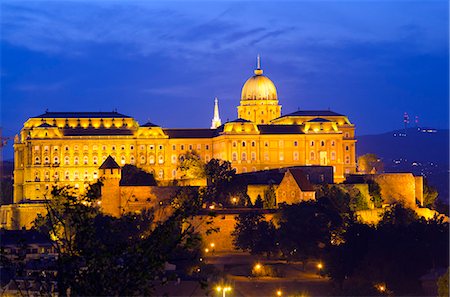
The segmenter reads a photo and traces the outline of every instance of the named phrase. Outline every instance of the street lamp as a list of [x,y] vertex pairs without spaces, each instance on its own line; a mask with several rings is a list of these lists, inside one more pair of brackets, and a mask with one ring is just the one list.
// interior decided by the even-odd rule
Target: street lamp
[[319,262],[317,265],[317,268],[320,270],[324,269],[323,268],[323,264]]
[[257,263],[254,267],[255,271],[259,271],[262,267],[263,266],[259,263]]
[[281,290],[277,290],[276,295],[278,296],[282,296],[282,291]]
[[216,247],[215,246],[215,243],[211,243],[210,246],[212,248]]
[[231,287],[228,286],[224,287],[219,286],[217,287],[216,288],[216,289],[219,293],[222,292],[222,297],[226,297],[226,292],[231,291]]

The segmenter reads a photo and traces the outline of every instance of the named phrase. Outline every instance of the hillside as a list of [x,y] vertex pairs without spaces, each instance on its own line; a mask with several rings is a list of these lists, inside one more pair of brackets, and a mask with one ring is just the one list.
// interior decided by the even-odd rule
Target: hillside
[[389,172],[412,172],[417,175],[421,174],[427,178],[430,185],[435,186],[440,194],[439,198],[444,201],[449,201],[449,130],[443,130],[428,128],[410,128],[405,130],[398,130],[376,135],[366,135],[357,137],[357,156],[369,153],[374,153],[382,159],[385,165],[385,170]]

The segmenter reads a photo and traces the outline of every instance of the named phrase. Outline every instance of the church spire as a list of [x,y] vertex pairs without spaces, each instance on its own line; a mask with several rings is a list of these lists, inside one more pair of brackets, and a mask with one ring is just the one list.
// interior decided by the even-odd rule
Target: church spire
[[212,121],[211,129],[215,129],[220,126],[221,126],[221,120],[219,114],[218,98],[216,97],[215,96],[214,103],[214,115]]

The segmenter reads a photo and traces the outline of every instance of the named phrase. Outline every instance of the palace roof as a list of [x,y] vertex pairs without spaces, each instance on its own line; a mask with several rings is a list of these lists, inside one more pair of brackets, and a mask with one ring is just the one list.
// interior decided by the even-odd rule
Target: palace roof
[[170,137],[168,138],[211,138],[217,135],[217,133],[215,129],[204,129],[200,128],[196,129],[174,129],[166,128],[168,129],[163,129],[164,133]]
[[288,114],[282,116],[280,117],[297,116],[313,116],[317,117],[326,116],[343,116],[343,115],[330,110],[298,110],[298,111]]
[[121,168],[114,159],[110,156],[108,156],[104,162],[103,162],[99,168],[100,169],[119,169]]
[[43,114],[33,117],[34,118],[131,118],[130,116],[124,115],[119,113],[115,111],[111,112],[48,112],[48,111]]

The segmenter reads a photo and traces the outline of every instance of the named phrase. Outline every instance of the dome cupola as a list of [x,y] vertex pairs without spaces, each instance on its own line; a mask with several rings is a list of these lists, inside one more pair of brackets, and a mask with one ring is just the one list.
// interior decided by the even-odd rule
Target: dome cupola
[[255,75],[249,78],[245,83],[242,89],[241,96],[241,100],[278,100],[277,96],[277,92],[276,88],[274,84],[268,77],[263,75],[263,71],[261,68],[259,55],[258,54],[257,63],[257,69],[253,70]]

